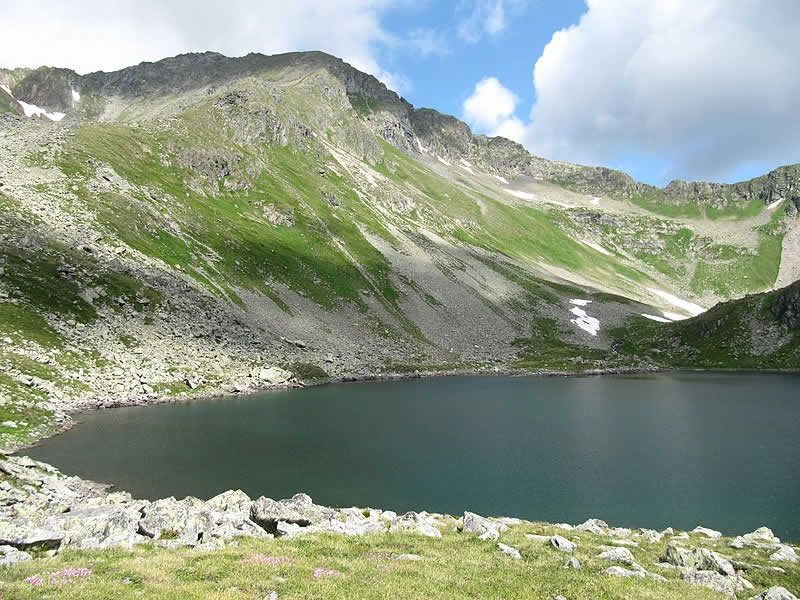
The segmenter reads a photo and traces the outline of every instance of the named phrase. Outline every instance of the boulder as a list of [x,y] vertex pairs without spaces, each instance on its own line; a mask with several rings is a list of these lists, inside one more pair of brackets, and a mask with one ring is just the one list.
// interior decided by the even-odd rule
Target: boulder
[[622,528],[616,527],[608,530],[608,535],[615,537],[620,537],[624,538],[628,537],[632,534],[632,530],[627,528]]
[[62,546],[66,546],[85,549],[100,549],[117,546],[129,549],[136,544],[144,542],[148,539],[138,533],[140,513],[134,508],[123,505],[101,505],[80,508],[49,516],[44,520],[44,527],[63,534]]
[[506,555],[514,559],[521,559],[522,557],[518,549],[504,544],[502,543],[498,543],[498,547],[501,552]]
[[576,558],[572,556],[567,562],[564,567],[566,569],[576,570],[580,570],[581,569],[581,565],[580,561]]
[[630,550],[626,548],[614,548],[605,551],[599,554],[598,558],[605,560],[633,564],[635,561],[634,557]]
[[651,529],[641,529],[640,532],[642,537],[650,543],[654,543],[658,542],[662,540],[664,536],[664,534]]
[[618,566],[613,566],[607,568],[599,573],[602,575],[608,575],[620,577],[645,577],[647,572],[639,570],[632,570],[628,569]]
[[741,537],[745,544],[780,544],[780,539],[774,535],[771,529],[764,526],[762,526],[750,533],[746,534]]
[[387,526],[385,522],[366,518],[349,513],[344,521],[333,519],[328,526],[328,530],[334,533],[338,533],[349,536],[361,536],[373,533],[381,533],[387,531]]
[[728,544],[730,548],[740,549],[744,548],[745,544],[744,538],[741,536],[737,536]]
[[749,600],[799,600],[796,596],[790,592],[785,588],[777,586],[773,586],[756,596],[754,596]]
[[251,505],[250,514],[250,519],[269,533],[277,534],[277,523],[283,522],[297,525],[301,527],[308,527],[312,525],[321,526],[327,526],[330,520],[336,517],[336,511],[327,507],[315,505],[308,495],[299,493],[288,499],[277,501],[262,496]]
[[716,572],[707,570],[698,570],[693,568],[681,569],[681,579],[689,583],[709,588],[721,593],[733,596],[747,589],[752,589],[753,585],[745,579],[739,576],[726,576]]
[[64,537],[62,533],[40,527],[30,520],[22,518],[7,520],[0,520],[0,545],[12,546],[22,551],[28,548],[49,549],[58,549]]
[[702,535],[712,539],[717,539],[723,536],[722,535],[721,532],[700,526],[697,526],[691,533]]
[[243,514],[249,517],[252,501],[248,495],[240,490],[228,490],[212,498],[205,502],[205,507],[211,510],[225,513],[228,512],[239,514]]
[[786,545],[778,545],[777,549],[774,553],[770,555],[769,559],[772,561],[778,561],[794,563],[798,563],[798,558],[794,548]]
[[557,535],[550,538],[550,542],[551,546],[557,550],[564,552],[572,552],[576,549],[576,545],[565,538]]
[[671,542],[667,547],[662,561],[680,567],[687,568],[691,568],[702,571],[712,571],[725,576],[735,576],[736,572],[730,560],[715,552],[704,548],[696,548],[690,549],[684,548],[675,543]]
[[31,555],[25,552],[19,550],[11,546],[5,545],[0,546],[0,568],[13,566],[19,563],[32,560]]
[[500,522],[486,518],[471,512],[465,511],[463,516],[461,529],[465,532],[477,535],[483,540],[490,539],[496,540],[500,537],[500,533],[507,530],[508,526]]
[[589,519],[582,524],[575,526],[574,529],[591,533],[597,535],[606,535],[608,524],[600,519]]
[[257,378],[260,382],[271,385],[280,385],[289,382],[293,376],[292,372],[273,366],[271,367],[261,368],[257,374]]
[[421,513],[417,513],[412,511],[397,517],[391,522],[390,531],[409,531],[416,532],[428,537],[438,538],[442,537],[441,531],[434,525],[438,522],[434,518]]

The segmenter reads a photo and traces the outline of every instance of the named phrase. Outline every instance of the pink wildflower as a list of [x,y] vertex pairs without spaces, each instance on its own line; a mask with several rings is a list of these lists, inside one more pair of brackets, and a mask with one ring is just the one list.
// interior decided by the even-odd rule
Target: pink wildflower
[[36,576],[31,576],[23,580],[28,583],[29,583],[33,586],[37,586],[44,585],[45,582],[43,578]]
[[342,574],[341,572],[331,569],[319,568],[315,568],[313,575],[316,580],[323,577],[332,576],[341,576]]
[[272,557],[261,554],[254,554],[242,560],[243,562],[253,564],[262,564],[275,566],[285,564],[290,564],[294,562],[293,559],[285,557]]

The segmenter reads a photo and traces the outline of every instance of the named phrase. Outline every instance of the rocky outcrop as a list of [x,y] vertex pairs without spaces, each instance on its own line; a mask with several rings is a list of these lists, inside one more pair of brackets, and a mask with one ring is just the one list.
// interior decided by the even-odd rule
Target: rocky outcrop
[[798,281],[780,291],[777,295],[771,308],[772,313],[787,330],[793,330],[800,329],[800,281]]

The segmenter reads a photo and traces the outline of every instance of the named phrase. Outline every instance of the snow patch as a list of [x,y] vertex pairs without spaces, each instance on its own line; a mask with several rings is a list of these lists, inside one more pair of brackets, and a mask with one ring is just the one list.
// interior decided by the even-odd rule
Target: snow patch
[[81,97],[79,92],[77,90],[71,89],[72,98],[74,102],[79,102]]
[[436,157],[438,161],[446,165],[447,166],[451,166],[451,163],[450,163],[446,160],[440,156],[437,155]]
[[9,87],[3,84],[0,84],[0,89],[1,89],[7,93],[8,95],[13,97],[12,93]]
[[685,320],[689,317],[677,313],[669,312],[663,312],[664,316],[672,321],[678,321]]
[[497,180],[506,185],[510,184],[509,183],[509,181],[503,177],[498,175],[493,175]]
[[592,302],[591,300],[577,299],[572,299],[571,298],[570,303],[579,306],[585,306],[591,303]]
[[570,308],[570,313],[576,316],[576,318],[569,321],[574,324],[591,335],[596,336],[600,328],[600,323],[598,319],[591,317],[582,309],[576,307]]
[[597,206],[599,205],[601,198],[599,197],[591,197],[591,201],[590,201],[592,205]]
[[645,288],[650,292],[657,295],[666,300],[673,305],[682,309],[694,316],[698,315],[706,311],[706,309],[696,304],[684,300],[667,292],[654,288]]
[[532,200],[536,199],[536,195],[531,193],[513,190],[504,187],[504,191],[518,198],[526,200]]
[[767,205],[766,209],[769,210],[773,210],[779,206],[784,200],[785,199],[779,199]]
[[663,323],[669,323],[673,322],[670,319],[653,315],[642,313],[641,316],[651,320]]
[[35,117],[44,116],[53,121],[59,121],[64,118],[65,114],[59,112],[49,113],[43,109],[35,105],[26,103],[20,100],[16,101],[21,105],[26,116],[31,117]]
[[580,242],[593,249],[603,254],[610,256],[613,254],[603,247],[593,242],[586,240],[580,240]]

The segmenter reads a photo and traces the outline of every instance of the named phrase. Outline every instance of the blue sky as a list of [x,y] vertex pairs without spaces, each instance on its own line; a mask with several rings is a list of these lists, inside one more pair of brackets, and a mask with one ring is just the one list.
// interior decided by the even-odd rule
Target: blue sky
[[28,0],[6,6],[0,29],[0,61],[5,67],[52,65],[72,68],[81,73],[116,69],[185,52],[213,50],[232,56],[314,49],[327,51],[380,78],[417,106],[430,107],[466,120],[476,132],[511,137],[541,157],[619,168],[648,183],[663,185],[672,179],[732,182],[760,175],[780,165],[800,162],[800,39],[800,3],[796,0],[479,0],[338,0],[334,4],[310,0],[226,0],[223,11],[216,0],[78,0],[68,3]]

